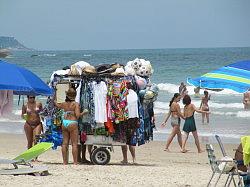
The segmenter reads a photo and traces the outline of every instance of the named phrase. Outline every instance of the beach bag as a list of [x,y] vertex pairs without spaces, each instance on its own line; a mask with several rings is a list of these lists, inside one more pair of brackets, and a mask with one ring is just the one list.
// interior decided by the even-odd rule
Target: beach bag
[[228,156],[225,156],[223,157],[219,160],[231,161],[233,162],[224,162],[220,163],[218,167],[220,170],[221,171],[228,172],[232,170],[235,164],[233,158],[232,158]]

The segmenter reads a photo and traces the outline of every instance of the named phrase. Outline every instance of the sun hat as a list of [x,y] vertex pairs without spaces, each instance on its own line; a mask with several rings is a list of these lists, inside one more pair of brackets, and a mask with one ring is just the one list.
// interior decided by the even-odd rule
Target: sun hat
[[95,74],[96,72],[96,70],[94,66],[89,65],[89,66],[84,67],[83,70],[84,73]]
[[75,100],[75,98],[77,93],[76,93],[75,89],[71,88],[69,88],[68,91],[65,91],[67,97],[71,100]]
[[116,72],[111,73],[111,75],[124,76],[125,76],[125,72],[123,68],[121,67],[118,68],[114,71]]

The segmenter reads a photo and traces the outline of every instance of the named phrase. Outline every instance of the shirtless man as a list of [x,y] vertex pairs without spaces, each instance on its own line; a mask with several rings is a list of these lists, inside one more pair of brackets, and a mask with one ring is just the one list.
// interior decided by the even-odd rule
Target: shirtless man
[[244,93],[243,98],[244,109],[250,109],[250,90],[249,88],[248,92]]
[[180,86],[179,87],[179,94],[180,94],[182,98],[187,94],[188,94],[188,92],[185,84],[183,83],[185,82],[181,82]]
[[[202,98],[200,106],[200,110],[205,111],[209,111],[209,107],[208,102],[210,99],[210,94],[209,96],[208,91],[205,90],[204,92],[204,96]],[[205,116],[207,120],[207,125],[209,122],[209,113],[202,113],[202,124],[204,124]]]

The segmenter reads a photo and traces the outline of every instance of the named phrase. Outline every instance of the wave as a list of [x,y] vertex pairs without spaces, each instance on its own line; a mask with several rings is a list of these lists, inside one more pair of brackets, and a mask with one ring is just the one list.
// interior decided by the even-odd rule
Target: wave
[[4,122],[15,123],[24,123],[25,121],[21,119],[18,120],[16,119],[5,118],[7,117],[3,118],[0,118],[0,122]]
[[54,57],[57,55],[55,54],[44,54],[40,56]]
[[[209,103],[209,107],[212,109],[241,109],[243,108],[243,104],[241,103],[218,103],[210,101]],[[156,101],[154,104],[155,107],[159,109],[163,109],[168,110],[169,108],[169,102],[164,102]],[[200,101],[194,100],[192,102],[196,107],[200,106]],[[181,108],[184,108],[184,106],[181,102],[179,103]]]
[[212,112],[212,114],[220,115],[233,116],[240,118],[250,118],[250,111],[240,111],[236,112]]
[[[228,133],[218,132],[220,133],[212,132],[214,133],[208,132],[203,132],[199,131],[199,136],[202,137],[214,137],[215,135],[215,134],[220,136],[222,138],[226,138],[239,139],[244,135],[240,134],[230,133],[226,134]],[[172,130],[158,130],[154,131],[154,134],[157,135],[157,134],[161,135],[170,134]],[[190,134],[191,136],[193,135],[191,134]],[[165,142],[165,139],[164,140]]]
[[23,134],[24,133],[22,129],[18,129],[12,130],[11,131],[7,129],[2,129],[1,127],[0,132],[1,133],[14,134]]
[[91,54],[85,54],[82,56],[87,57],[91,57],[93,55]]
[[[210,104],[211,114],[229,116],[234,116],[240,118],[250,118],[250,111],[241,111],[243,110],[237,111],[216,111],[216,109],[241,109],[243,108],[241,103],[231,103],[225,104],[227,103],[219,103],[211,102]],[[157,101],[154,104],[154,113],[157,114],[164,114],[168,112],[169,111],[169,107],[168,104],[170,103]],[[199,106],[200,102],[201,101],[194,101],[193,103],[197,106]],[[181,110],[182,109],[184,108],[183,104],[180,103]]]
[[[159,83],[158,85],[159,89],[163,91],[167,91],[168,93],[172,93],[172,94],[180,92],[179,91],[179,85],[168,83]],[[219,92],[213,91],[210,90],[209,92],[213,94],[220,95],[243,95],[240,93],[238,93],[232,90],[226,89],[223,90]],[[194,88],[196,87],[192,86],[187,86],[188,93],[189,95],[193,95],[195,94],[194,92]]]

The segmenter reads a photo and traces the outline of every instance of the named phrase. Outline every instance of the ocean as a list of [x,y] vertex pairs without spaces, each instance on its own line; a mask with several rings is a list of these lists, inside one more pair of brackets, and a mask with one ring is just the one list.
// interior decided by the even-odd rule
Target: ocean
[[[168,135],[171,131],[170,121],[165,129],[159,127],[169,109],[168,105],[174,93],[178,92],[178,88],[181,82],[186,82],[187,77],[195,78],[205,73],[223,66],[237,61],[250,59],[250,48],[204,48],[200,49],[172,49],[118,50],[83,50],[61,51],[14,51],[11,56],[3,60],[20,65],[34,72],[47,83],[53,71],[57,70],[81,60],[85,61],[93,65],[104,63],[117,63],[126,64],[127,62],[136,58],[142,58],[150,61],[154,70],[151,81],[159,86],[160,90],[155,106],[156,124],[157,128],[154,133],[155,140],[165,141]],[[211,99],[209,103],[211,111],[209,125],[203,125],[201,122],[201,114],[195,114],[196,123],[199,135],[204,143],[214,140],[214,135],[219,134],[225,143],[236,143],[240,141],[240,137],[246,135],[250,135],[250,111],[244,111],[242,101],[243,95],[230,90],[224,90],[220,92],[208,91],[211,95]],[[23,133],[23,120],[20,118],[22,103],[18,105],[18,97],[15,97],[13,114],[7,117],[0,117],[0,133]],[[191,96],[194,104],[199,108],[200,102],[200,98],[195,98],[193,91],[194,87],[187,85],[188,92]],[[44,97],[37,98],[44,103],[47,99]],[[181,108],[184,107],[180,101]],[[183,127],[183,120],[180,126]],[[200,93],[204,93],[202,89]]]

